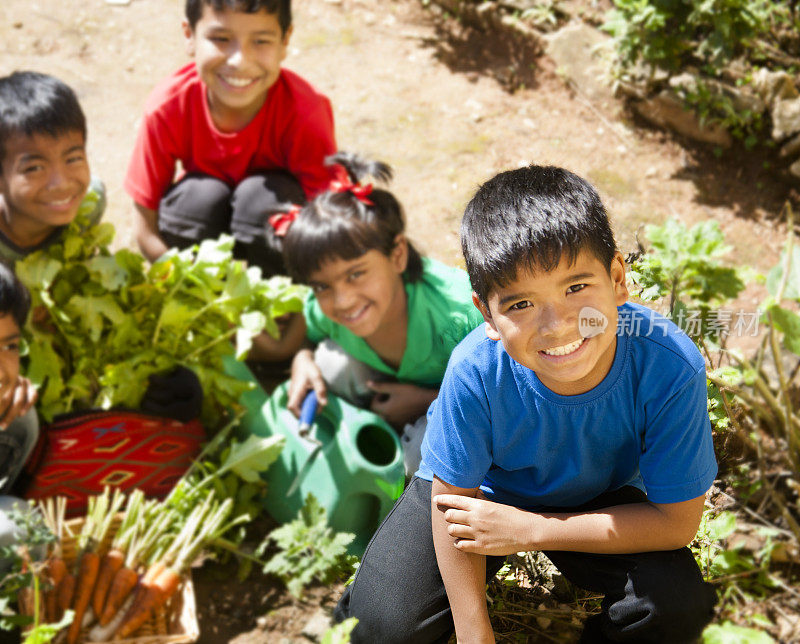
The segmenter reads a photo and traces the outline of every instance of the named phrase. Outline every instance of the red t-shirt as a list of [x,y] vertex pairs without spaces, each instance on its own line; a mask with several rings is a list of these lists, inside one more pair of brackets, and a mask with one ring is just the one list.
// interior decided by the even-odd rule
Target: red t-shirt
[[158,210],[160,200],[175,178],[176,165],[179,161],[185,173],[198,172],[216,177],[234,186],[247,176],[259,171],[279,169],[287,170],[297,178],[309,198],[327,188],[332,179],[340,178],[339,166],[325,167],[323,159],[336,151],[332,109],[328,99],[295,73],[282,68],[278,78],[269,90],[263,107],[245,128],[236,132],[220,132],[213,122],[206,97],[206,88],[198,74],[194,63],[190,63],[159,83],[149,96],[124,184],[125,189],[135,202],[151,210]]

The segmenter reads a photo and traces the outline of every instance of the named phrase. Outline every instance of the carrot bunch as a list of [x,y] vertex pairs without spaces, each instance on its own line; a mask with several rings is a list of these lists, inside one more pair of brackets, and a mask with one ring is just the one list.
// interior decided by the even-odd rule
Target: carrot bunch
[[[39,598],[26,591],[20,602],[50,623],[61,621],[67,609],[73,610],[73,620],[58,636],[68,644],[77,644],[85,630],[94,624],[85,635],[89,641],[104,641],[129,637],[142,627],[155,612],[167,605],[180,587],[191,566],[205,547],[219,542],[228,530],[250,518],[245,515],[230,520],[233,504],[231,498],[220,502],[214,489],[191,486],[162,502],[146,500],[140,491],[134,491],[128,498],[120,521],[120,510],[125,502],[125,496],[118,490],[90,498],[86,517],[76,540],[77,555],[70,566],[65,562],[62,541],[63,536],[75,537],[64,520],[66,499],[49,499],[39,504],[47,526],[58,538],[41,570],[36,587],[45,589]],[[111,538],[115,520],[119,521],[119,526]]]
[[247,518],[239,517],[228,523],[226,521],[233,507],[233,502],[230,498],[218,505],[212,491],[202,503],[193,510],[167,550],[160,556],[152,561],[146,572],[141,578],[134,601],[116,633],[117,638],[123,638],[135,632],[156,610],[165,605],[178,589],[182,579],[204,546]]
[[72,537],[72,533],[65,521],[67,498],[59,497],[55,499],[47,499],[40,502],[39,508],[44,518],[45,523],[56,538],[49,553],[44,570],[44,623],[52,623],[60,621],[63,617],[65,610],[69,608],[74,590],[75,580],[74,576],[69,573],[68,568],[63,558],[61,543],[65,533]]
[[112,523],[124,500],[124,495],[117,488],[110,500],[107,488],[103,495],[89,499],[87,516],[78,540],[79,552],[75,567],[76,582],[72,605],[75,614],[67,635],[67,644],[77,644],[87,610],[91,601],[99,572],[100,560],[99,548],[104,542]]

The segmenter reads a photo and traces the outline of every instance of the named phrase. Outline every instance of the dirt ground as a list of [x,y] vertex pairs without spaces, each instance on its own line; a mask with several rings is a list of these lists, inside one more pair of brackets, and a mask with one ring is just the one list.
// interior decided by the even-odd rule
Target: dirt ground
[[[460,263],[457,228],[464,205],[479,184],[502,170],[532,162],[562,165],[593,181],[611,213],[623,253],[634,249],[637,228],[673,217],[691,223],[710,218],[719,221],[733,247],[732,260],[766,270],[774,264],[785,234],[778,214],[791,189],[769,177],[762,158],[735,150],[718,157],[630,121],[623,111],[606,112],[569,91],[547,58],[505,51],[503,39],[470,31],[414,0],[306,0],[294,3],[295,29],[286,66],[300,73],[331,98],[334,108],[339,146],[388,161],[395,169],[394,191],[406,208],[409,234],[423,252],[450,263]],[[3,35],[0,45],[0,75],[22,68],[55,74],[74,87],[88,116],[91,169],[107,183],[109,202],[106,218],[118,227],[116,245],[133,247],[129,201],[121,186],[143,102],[154,83],[187,61],[181,28],[182,0],[132,0],[127,4],[97,0],[2,0],[0,13]],[[254,580],[243,597],[205,569],[198,587],[204,643],[306,641],[299,632],[320,604],[331,606],[336,589],[317,589],[307,604],[296,604],[278,591],[270,580]],[[755,308],[759,293],[747,293],[741,304]]]

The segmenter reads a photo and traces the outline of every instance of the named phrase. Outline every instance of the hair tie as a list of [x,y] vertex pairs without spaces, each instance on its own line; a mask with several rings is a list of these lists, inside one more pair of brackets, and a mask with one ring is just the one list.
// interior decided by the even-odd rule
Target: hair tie
[[302,207],[298,205],[292,205],[288,211],[274,214],[268,218],[268,222],[273,228],[277,237],[284,237],[292,223],[293,223],[299,214]]
[[353,183],[349,181],[335,181],[331,182],[329,189],[333,192],[339,193],[344,192],[351,192],[359,201],[368,206],[374,206],[373,202],[367,198],[372,192],[373,188],[372,184],[360,185],[362,184]]

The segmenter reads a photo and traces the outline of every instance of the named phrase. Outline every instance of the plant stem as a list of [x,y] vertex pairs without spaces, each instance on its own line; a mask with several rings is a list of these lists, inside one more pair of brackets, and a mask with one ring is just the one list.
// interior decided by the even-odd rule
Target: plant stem
[[189,354],[185,359],[189,363],[198,356],[210,348],[221,342],[228,340],[235,335],[237,328],[235,327],[226,333],[219,336],[210,342]]

